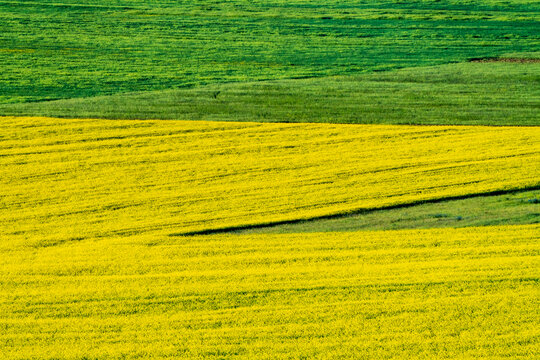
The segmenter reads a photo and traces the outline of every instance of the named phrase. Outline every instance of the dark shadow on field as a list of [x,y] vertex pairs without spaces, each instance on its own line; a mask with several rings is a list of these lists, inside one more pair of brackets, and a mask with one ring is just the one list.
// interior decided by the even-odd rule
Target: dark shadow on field
[[391,210],[409,208],[425,204],[440,203],[455,200],[462,200],[474,198],[495,196],[519,193],[529,191],[540,190],[540,184],[530,187],[515,189],[500,190],[471,194],[416,201],[377,208],[363,208],[340,213],[331,214],[301,219],[295,219],[255,224],[249,224],[237,226],[233,226],[180,233],[172,233],[168,236],[186,236],[205,235],[225,233],[231,233],[250,230],[270,228],[285,225],[289,225],[307,223],[320,220],[325,220],[345,218],[354,216]]

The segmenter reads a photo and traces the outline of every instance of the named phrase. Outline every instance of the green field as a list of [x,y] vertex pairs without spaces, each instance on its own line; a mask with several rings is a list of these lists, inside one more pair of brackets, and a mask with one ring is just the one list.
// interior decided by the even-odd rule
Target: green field
[[61,2],[49,0],[0,0],[0,360],[222,359],[540,359],[540,3],[536,0],[338,0],[332,1],[88,0]]
[[148,92],[46,102],[0,105],[0,114],[8,115],[126,119],[165,119],[278,122],[425,124],[540,125],[540,53],[519,55],[528,58],[538,58],[539,62],[520,63],[509,62],[464,63],[427,67],[423,67],[353,76],[325,77],[321,78],[209,85],[191,89]]
[[0,1],[0,67],[2,71],[0,82],[0,103],[11,103],[58,99],[87,97],[107,94],[189,87],[215,83],[336,75],[465,61],[470,58],[501,55],[505,53],[540,51],[540,38],[537,30],[540,19],[540,4],[534,0],[464,0],[422,1],[346,0],[336,2],[295,0],[289,1],[276,0],[260,2],[237,0],[224,2],[155,0],[151,1],[122,0],[118,1],[86,0],[59,3],[47,0],[31,1]]

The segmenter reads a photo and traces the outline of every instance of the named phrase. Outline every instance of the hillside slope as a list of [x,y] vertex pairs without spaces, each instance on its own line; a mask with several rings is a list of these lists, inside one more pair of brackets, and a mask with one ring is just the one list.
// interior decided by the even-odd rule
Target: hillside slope
[[329,1],[277,0],[255,2],[248,0],[216,1],[124,0],[120,1],[84,0],[55,2],[47,0],[22,1],[6,0],[0,2],[0,104],[83,97],[119,93],[189,87],[215,83],[336,75],[419,66],[433,65],[465,60],[472,57],[497,56],[507,52],[539,51],[540,4],[536,1],[522,0],[460,0],[426,1],[347,0],[336,2]]
[[14,247],[5,242],[0,243],[0,330],[0,358],[13,360],[24,359],[275,359],[442,358],[537,359],[540,352],[539,337],[538,275],[540,268],[540,225],[431,230],[271,235],[221,235],[188,237],[172,240],[162,235],[137,235],[122,238],[75,242],[37,249],[31,246]]
[[[516,54],[515,61],[474,62],[428,67],[420,67],[354,76],[327,77],[308,79],[236,83],[204,86],[191,89],[161,91],[33,103],[0,105],[0,114],[9,115],[123,119],[151,119],[288,122],[344,123],[402,124],[540,125],[540,53],[530,54]],[[527,62],[522,59],[536,59]]]
[[0,237],[14,243],[34,244],[40,246],[91,238],[108,238],[163,230],[177,234],[310,218],[452,197],[538,187],[538,166],[540,162],[540,127],[458,127],[308,124],[276,124],[178,121],[137,121],[34,118],[2,118],[0,122]]

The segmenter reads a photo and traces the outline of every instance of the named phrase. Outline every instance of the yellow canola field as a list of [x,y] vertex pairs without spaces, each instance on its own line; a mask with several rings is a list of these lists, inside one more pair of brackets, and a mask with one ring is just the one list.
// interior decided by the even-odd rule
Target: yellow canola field
[[540,127],[476,127],[237,123],[170,121],[130,121],[0,117],[0,236],[2,243],[48,245],[73,240],[122,236],[166,229],[171,234],[306,218],[448,197],[540,185]]
[[475,228],[296,234],[216,235],[172,238],[157,234],[146,234],[122,238],[74,242],[51,247],[0,249],[0,359],[227,359],[440,359],[444,358],[537,359],[540,352],[540,307],[538,281],[540,270],[540,229],[538,225]]

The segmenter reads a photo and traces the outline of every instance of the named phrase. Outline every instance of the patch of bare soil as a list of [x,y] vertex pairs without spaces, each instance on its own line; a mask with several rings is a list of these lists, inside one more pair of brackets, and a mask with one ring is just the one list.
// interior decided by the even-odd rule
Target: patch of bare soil
[[540,59],[530,58],[495,58],[485,57],[483,58],[475,58],[469,59],[469,62],[488,63],[498,62],[509,63],[540,63]]

